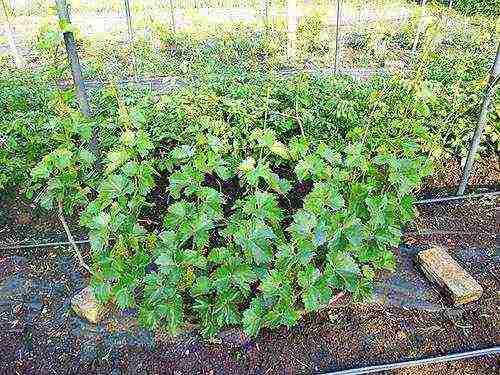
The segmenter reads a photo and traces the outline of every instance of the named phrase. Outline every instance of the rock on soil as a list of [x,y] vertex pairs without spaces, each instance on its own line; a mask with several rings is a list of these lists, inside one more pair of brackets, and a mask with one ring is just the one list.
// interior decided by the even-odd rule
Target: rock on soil
[[93,295],[90,287],[86,287],[74,296],[71,301],[72,308],[75,313],[82,318],[87,320],[91,323],[96,324],[101,320],[104,313],[104,308],[96,299]]
[[472,302],[480,298],[483,292],[481,285],[470,275],[464,270],[462,266],[449,255],[446,250],[441,247],[434,246],[419,253],[417,258],[423,273],[428,277],[430,281],[436,283],[451,299],[455,305],[460,305]]

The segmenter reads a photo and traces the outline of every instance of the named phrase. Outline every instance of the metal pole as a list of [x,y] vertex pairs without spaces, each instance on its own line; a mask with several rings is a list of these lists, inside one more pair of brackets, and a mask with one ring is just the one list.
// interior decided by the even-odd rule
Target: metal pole
[[173,0],[170,0],[170,4],[171,18],[171,22],[172,30],[175,34],[176,30],[175,15],[174,13],[175,9],[174,7]]
[[1,0],[6,19],[7,27],[7,33],[9,45],[12,54],[17,68],[21,68],[24,64],[24,59],[23,59],[15,42],[13,28],[10,17],[10,9],[11,11],[10,5],[6,1],[8,0]]
[[297,22],[298,24],[297,15],[297,0],[288,0],[287,5],[287,24],[288,40],[287,53],[289,58],[291,59],[295,58],[296,53],[297,35],[296,36],[297,28]]
[[134,33],[132,25],[131,13],[130,4],[130,0],[124,0],[127,21],[129,40],[129,44],[131,60],[133,75],[137,80],[138,77],[138,72],[134,46]]
[[474,159],[480,144],[481,138],[487,123],[487,118],[491,102],[495,92],[496,85],[500,79],[500,42],[499,42],[494,63],[491,69],[489,80],[486,89],[479,118],[477,127],[474,134],[469,151],[463,174],[462,179],[457,192],[457,195],[463,195],[465,191],[472,169]]
[[125,8],[127,20],[128,30],[129,38],[131,42],[133,41],[134,37],[133,33],[131,16],[130,5],[130,1],[128,0],[124,0],[125,2]]
[[[77,51],[76,48],[73,33],[70,31],[65,31],[63,34],[66,50],[70,64],[73,79],[77,90],[76,94],[80,110],[83,115],[87,117],[91,115],[88,98],[82,76],[82,72]],[[56,0],[57,11],[58,11],[59,20],[70,25],[70,19],[66,2],[66,0]]]
[[335,39],[336,39],[335,45],[334,64],[334,74],[338,73],[337,72],[338,61],[339,45],[339,33],[340,17],[340,13],[341,9],[340,4],[341,0],[337,0],[336,24],[336,35]]

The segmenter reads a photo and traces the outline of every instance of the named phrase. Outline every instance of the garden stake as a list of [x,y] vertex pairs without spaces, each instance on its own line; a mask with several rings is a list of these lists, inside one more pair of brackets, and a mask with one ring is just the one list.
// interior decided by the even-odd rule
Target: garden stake
[[340,0],[337,0],[337,4],[336,21],[336,41],[335,45],[334,64],[334,74],[337,74],[338,57],[339,47],[338,49],[339,41],[339,31],[340,11]]
[[170,6],[171,18],[171,22],[172,32],[174,32],[175,34],[176,30],[175,15],[174,13],[175,9],[174,7],[173,0],[170,0]]
[[130,1],[128,0],[124,0],[125,2],[125,9],[126,13],[128,30],[129,38],[130,42],[132,42],[134,38],[132,26],[131,14],[130,7]]
[[419,22],[417,28],[416,34],[413,45],[412,50],[412,55],[415,55],[417,48],[420,36],[423,30],[425,16],[426,14],[426,8],[425,8],[427,0],[422,0],[421,3],[421,13]]
[[482,105],[482,107],[477,127],[474,134],[469,151],[462,178],[457,194],[457,195],[461,196],[464,194],[471,172],[475,156],[477,152],[481,139],[483,133],[486,126],[489,109],[495,90],[496,85],[500,78],[500,42],[498,43],[495,61],[491,69],[490,75]]
[[269,4],[269,0],[260,0],[262,1],[261,6],[261,16],[263,20],[264,27],[266,34],[268,31],[268,22]]
[[138,76],[136,59],[135,50],[133,45],[134,39],[134,34],[132,26],[131,14],[130,5],[130,0],[125,0],[125,8],[127,21],[129,41],[129,45],[132,64],[131,62],[133,72],[132,73],[135,78],[134,81],[138,81]]
[[296,55],[297,33],[297,22],[298,24],[297,15],[297,0],[288,0],[287,5],[287,23],[288,43],[287,54],[289,59],[294,59]]

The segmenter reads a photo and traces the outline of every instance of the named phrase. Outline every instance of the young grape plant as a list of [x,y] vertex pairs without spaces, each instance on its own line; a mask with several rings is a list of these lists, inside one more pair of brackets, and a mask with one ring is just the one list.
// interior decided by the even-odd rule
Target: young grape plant
[[[295,325],[304,313],[324,308],[340,292],[350,293],[357,300],[369,296],[378,271],[395,267],[393,252],[400,242],[402,228],[414,215],[412,192],[431,171],[431,161],[425,156],[434,146],[425,126],[424,100],[416,99],[411,87],[383,79],[367,84],[344,78],[324,78],[301,75],[293,78],[253,77],[242,84],[233,77],[205,81],[165,96],[148,98],[128,106],[116,90],[111,90],[110,117],[101,123],[91,123],[68,113],[60,128],[60,146],[44,157],[32,172],[35,181],[45,181],[41,202],[48,207],[55,202],[61,202],[67,211],[81,210],[81,223],[89,232],[92,256],[92,290],[101,303],[114,303],[123,310],[137,306],[140,323],[152,329],[165,327],[174,334],[187,323],[197,323],[208,338],[228,326],[242,326],[249,335],[256,335],[264,328]],[[99,155],[93,155],[88,147],[92,126],[98,127],[101,135]]]

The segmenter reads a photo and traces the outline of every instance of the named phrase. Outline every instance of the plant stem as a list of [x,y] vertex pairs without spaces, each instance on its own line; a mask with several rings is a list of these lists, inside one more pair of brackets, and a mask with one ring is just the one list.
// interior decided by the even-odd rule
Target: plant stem
[[81,253],[76,244],[73,236],[65,219],[63,212],[62,206],[62,202],[60,200],[58,203],[58,215],[61,222],[66,233],[68,240],[73,248],[75,252],[75,254],[81,266],[91,274],[92,274],[92,272],[90,268],[85,262]]

